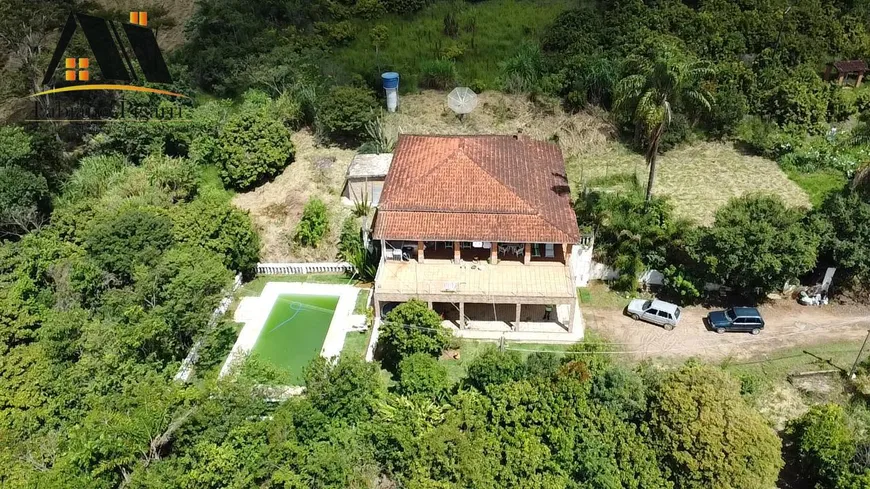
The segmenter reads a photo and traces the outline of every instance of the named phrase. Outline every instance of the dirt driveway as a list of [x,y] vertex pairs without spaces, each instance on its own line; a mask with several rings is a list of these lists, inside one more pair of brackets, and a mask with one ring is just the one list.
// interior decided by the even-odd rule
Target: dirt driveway
[[765,329],[757,337],[747,333],[728,333],[720,335],[706,329],[702,320],[710,310],[702,307],[684,308],[681,322],[673,331],[666,331],[658,326],[633,320],[623,314],[623,309],[584,307],[583,312],[587,330],[597,333],[614,343],[614,348],[631,353],[638,358],[657,357],[689,357],[694,356],[712,359],[751,357],[786,348],[841,341],[856,341],[856,350],[870,328],[870,309],[851,306],[838,306],[808,307],[793,303],[782,302],[758,308],[767,323]]

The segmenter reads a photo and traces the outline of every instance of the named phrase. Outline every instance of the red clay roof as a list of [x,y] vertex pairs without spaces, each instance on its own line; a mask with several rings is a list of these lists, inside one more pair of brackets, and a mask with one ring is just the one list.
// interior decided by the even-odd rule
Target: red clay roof
[[564,161],[557,145],[520,136],[433,136],[401,135],[398,141],[380,200],[373,235],[377,239],[483,241],[558,243],[575,243],[579,241],[579,232],[575,214],[571,206]]

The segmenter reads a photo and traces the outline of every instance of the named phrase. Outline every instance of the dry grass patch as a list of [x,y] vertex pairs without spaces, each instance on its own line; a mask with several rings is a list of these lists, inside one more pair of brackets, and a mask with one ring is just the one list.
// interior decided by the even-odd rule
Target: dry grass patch
[[[340,195],[347,169],[355,151],[332,147],[319,147],[315,143],[313,134],[306,129],[293,134],[292,138],[296,151],[296,158],[283,172],[272,181],[248,192],[237,194],[233,199],[233,204],[250,212],[262,239],[261,260],[267,262],[312,261],[333,261],[337,253],[337,243],[342,220],[350,212],[340,204]],[[330,229],[320,246],[315,249],[300,247],[291,244],[292,234],[301,216],[304,205],[312,197],[319,197],[330,211]],[[324,167],[315,163],[333,158],[334,162]]]
[[[787,204],[795,206],[809,206],[810,202],[806,193],[783,173],[774,161],[760,157],[743,155],[731,144],[715,142],[700,142],[670,151],[659,158],[658,173],[654,191],[658,195],[668,196],[674,204],[677,215],[691,219],[701,224],[711,224],[716,210],[724,205],[732,198],[755,192],[764,192],[780,196]],[[647,178],[647,166],[642,156],[630,151],[617,142],[613,142],[598,150],[581,153],[576,157],[568,159],[569,178],[575,191],[586,185],[592,185],[617,175],[634,175],[645,186]]]
[[607,146],[608,139],[615,135],[615,128],[600,114],[586,113],[570,114],[563,111],[557,99],[544,98],[533,103],[527,96],[505,94],[497,92],[485,92],[479,95],[478,107],[461,120],[447,107],[447,93],[438,91],[424,91],[420,93],[400,96],[400,111],[385,116],[385,121],[393,132],[415,134],[515,134],[519,132],[539,140],[558,140],[566,156]]

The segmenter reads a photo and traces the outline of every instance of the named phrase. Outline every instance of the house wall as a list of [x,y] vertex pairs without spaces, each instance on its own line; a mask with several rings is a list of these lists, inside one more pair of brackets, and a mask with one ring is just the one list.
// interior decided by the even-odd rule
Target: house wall
[[344,189],[343,196],[352,202],[360,201],[366,196],[369,202],[375,206],[378,204],[383,189],[384,181],[384,176],[379,178],[359,179],[348,179]]

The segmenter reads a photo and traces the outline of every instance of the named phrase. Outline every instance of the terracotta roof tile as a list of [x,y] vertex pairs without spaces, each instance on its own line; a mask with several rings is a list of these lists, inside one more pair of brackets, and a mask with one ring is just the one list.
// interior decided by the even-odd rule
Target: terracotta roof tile
[[574,212],[571,205],[564,162],[558,146],[524,137],[502,136],[424,136],[402,135],[399,139],[380,201],[373,234],[376,239],[399,239],[574,243],[580,240]]

